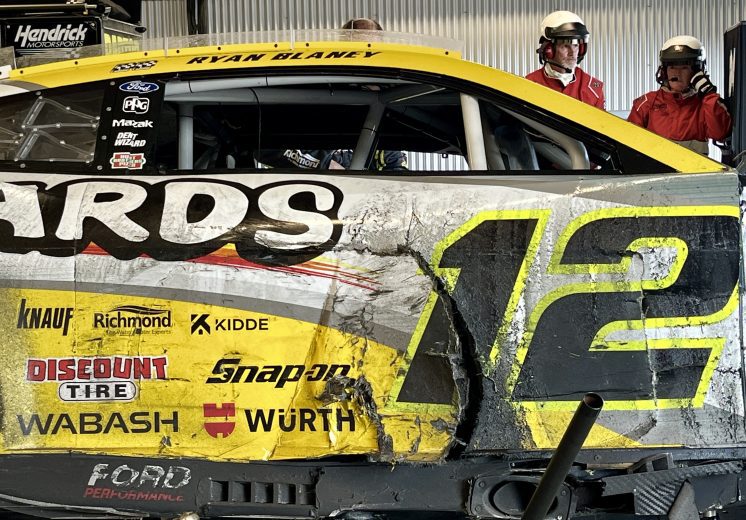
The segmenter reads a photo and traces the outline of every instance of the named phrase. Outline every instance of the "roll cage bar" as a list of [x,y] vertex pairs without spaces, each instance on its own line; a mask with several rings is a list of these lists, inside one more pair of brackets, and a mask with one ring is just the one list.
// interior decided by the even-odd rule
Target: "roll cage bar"
[[[372,152],[385,110],[403,102],[411,102],[417,98],[430,100],[446,88],[403,80],[385,80],[392,87],[385,90],[349,91],[324,91],[316,89],[303,89],[303,85],[315,85],[351,83],[361,84],[381,82],[381,78],[337,75],[298,75],[233,78],[203,79],[167,82],[163,100],[177,105],[179,123],[178,168],[184,170],[194,169],[193,143],[194,135],[194,106],[201,104],[263,104],[364,105],[368,107],[352,157],[350,170],[361,170]],[[485,128],[483,115],[477,98],[460,92],[459,98],[466,140],[467,160],[471,170],[505,169],[497,146],[489,140],[490,134]],[[589,169],[590,165],[586,148],[582,143],[538,122],[507,109],[500,109],[507,114],[553,141],[558,147],[548,143],[535,143],[537,152],[566,169]],[[272,88],[281,86],[298,88]]]

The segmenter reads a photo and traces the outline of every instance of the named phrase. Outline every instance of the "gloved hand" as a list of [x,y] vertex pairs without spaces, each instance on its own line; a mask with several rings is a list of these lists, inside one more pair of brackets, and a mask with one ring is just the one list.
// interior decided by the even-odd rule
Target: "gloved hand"
[[691,86],[697,93],[701,95],[705,95],[716,91],[716,87],[712,83],[707,75],[703,72],[699,71],[692,77],[691,82]]

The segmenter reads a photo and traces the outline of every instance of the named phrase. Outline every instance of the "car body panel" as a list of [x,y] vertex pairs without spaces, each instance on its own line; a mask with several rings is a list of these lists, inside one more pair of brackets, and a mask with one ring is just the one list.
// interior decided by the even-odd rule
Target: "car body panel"
[[[346,31],[335,41],[294,40],[255,44],[172,45],[13,70],[0,86],[0,334],[5,339],[0,384],[0,510],[66,518],[169,516],[307,518],[440,517],[519,518],[586,392],[601,394],[605,405],[579,453],[549,512],[550,517],[668,514],[686,480],[697,489],[697,511],[714,511],[738,503],[746,453],[743,340],[743,196],[738,172],[592,107],[510,74],[462,60],[455,50],[388,43],[386,35],[359,42]],[[366,149],[423,153],[436,166],[444,153],[487,168],[376,171],[370,161],[349,171],[296,168],[265,162],[261,152],[279,142],[281,156],[305,154],[293,141],[360,150],[380,123],[382,141]],[[552,151],[539,162],[541,143]]]

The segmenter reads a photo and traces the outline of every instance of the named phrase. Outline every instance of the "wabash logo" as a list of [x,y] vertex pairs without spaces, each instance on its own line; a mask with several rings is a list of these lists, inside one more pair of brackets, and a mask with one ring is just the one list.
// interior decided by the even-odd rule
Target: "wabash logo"
[[235,403],[221,403],[219,407],[217,403],[205,403],[203,406],[203,414],[206,419],[224,419],[220,422],[204,421],[204,428],[210,436],[217,438],[224,438],[229,436],[235,430],[235,421],[228,418],[234,418],[236,414]]
[[63,336],[68,335],[69,325],[73,315],[73,307],[35,307],[27,306],[27,301],[25,298],[21,300],[18,314],[17,325],[17,329],[54,329],[61,330]]

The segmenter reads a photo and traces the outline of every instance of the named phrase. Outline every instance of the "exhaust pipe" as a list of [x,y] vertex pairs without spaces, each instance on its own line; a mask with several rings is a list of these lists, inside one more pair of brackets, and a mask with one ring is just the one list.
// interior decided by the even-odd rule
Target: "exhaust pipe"
[[603,406],[603,399],[595,393],[587,393],[581,401],[567,428],[538,485],[533,494],[523,515],[522,520],[544,520],[552,504]]

